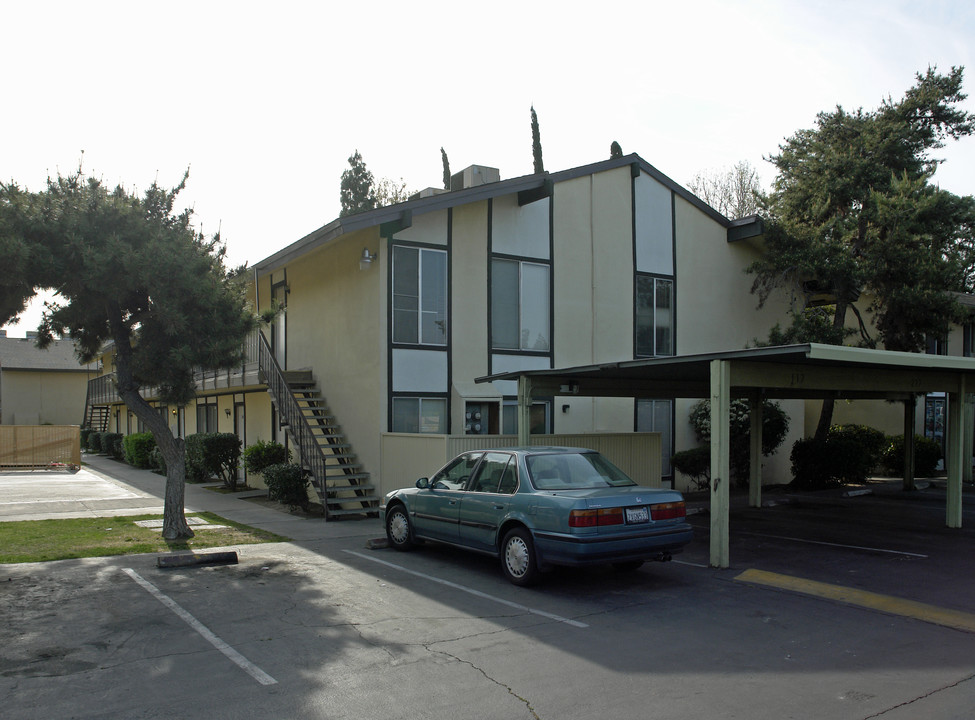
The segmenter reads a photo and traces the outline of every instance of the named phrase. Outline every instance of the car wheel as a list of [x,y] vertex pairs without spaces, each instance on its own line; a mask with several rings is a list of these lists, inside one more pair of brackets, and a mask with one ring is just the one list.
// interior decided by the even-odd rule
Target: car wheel
[[413,546],[412,531],[408,514],[403,505],[397,504],[388,510],[386,514],[386,534],[390,545],[397,550],[405,550],[409,549]]
[[514,528],[506,534],[502,544],[501,563],[503,572],[507,579],[515,585],[528,586],[537,581],[539,573],[531,534],[525,528]]
[[633,561],[628,561],[615,563],[611,564],[613,569],[618,572],[632,572],[640,568],[644,564],[644,560],[637,560]]

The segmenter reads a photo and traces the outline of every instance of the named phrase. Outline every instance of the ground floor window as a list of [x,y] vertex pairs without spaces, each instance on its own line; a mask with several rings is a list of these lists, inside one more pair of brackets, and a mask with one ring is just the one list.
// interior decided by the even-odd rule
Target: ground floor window
[[[530,429],[529,434],[545,434],[551,432],[551,403],[547,401],[536,401],[531,404],[530,415]],[[513,435],[518,434],[518,399],[506,399],[503,404],[502,413],[502,433]]]
[[214,433],[218,431],[217,424],[217,406],[215,400],[211,403],[205,403],[198,401],[197,408],[197,426],[196,431],[199,433],[205,432],[210,433]]
[[636,432],[656,432],[661,434],[662,460],[662,477],[665,479],[669,478],[672,483],[673,475],[670,461],[673,444],[673,400],[645,399],[638,399],[636,405]]
[[395,397],[392,402],[392,419],[391,432],[418,433],[445,434],[447,430],[447,402],[446,398],[412,397]]

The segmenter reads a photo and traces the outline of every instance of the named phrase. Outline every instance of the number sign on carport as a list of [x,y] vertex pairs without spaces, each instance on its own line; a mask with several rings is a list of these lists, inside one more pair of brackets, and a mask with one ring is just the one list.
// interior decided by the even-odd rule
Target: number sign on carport
[[528,445],[528,412],[533,397],[572,395],[599,397],[667,398],[709,398],[711,402],[711,566],[722,568],[730,566],[729,548],[730,400],[739,397],[752,399],[750,505],[761,505],[761,404],[760,399],[882,399],[904,403],[905,438],[909,439],[905,462],[905,487],[912,487],[915,402],[919,393],[946,392],[949,398],[946,462],[947,476],[946,526],[961,528],[962,481],[971,479],[972,429],[970,392],[975,391],[975,359],[872,350],[816,344],[808,344],[638,360],[572,368],[513,372],[480,378],[476,381],[519,380],[519,444]]

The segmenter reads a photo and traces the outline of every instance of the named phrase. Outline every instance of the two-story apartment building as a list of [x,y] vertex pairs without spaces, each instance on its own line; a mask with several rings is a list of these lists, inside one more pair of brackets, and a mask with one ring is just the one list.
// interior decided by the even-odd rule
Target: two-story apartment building
[[[501,180],[496,169],[474,166],[454,176],[451,192],[431,190],[406,203],[338,219],[257,263],[253,268],[257,304],[284,308],[269,333],[275,356],[284,370],[310,370],[361,463],[386,490],[412,482],[415,476],[399,477],[382,448],[387,434],[476,435],[514,434],[517,391],[514,382],[474,383],[474,378],[507,371],[591,364],[635,358],[741,348],[782,319],[784,304],[757,310],[744,269],[760,251],[761,222],[756,218],[729,221],[639,157],[632,155],[562,172]],[[564,434],[660,432],[666,479],[671,450],[695,443],[686,421],[687,405],[656,399],[536,398],[532,411],[532,432]]]

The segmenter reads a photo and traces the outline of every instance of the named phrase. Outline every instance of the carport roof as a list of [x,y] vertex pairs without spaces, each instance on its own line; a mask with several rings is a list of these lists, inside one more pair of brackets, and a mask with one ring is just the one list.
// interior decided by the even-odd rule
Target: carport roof
[[975,359],[969,358],[876,350],[810,343],[668,357],[633,360],[557,369],[514,371],[477,378],[477,382],[517,379],[523,375],[531,380],[532,395],[571,395],[619,397],[692,398],[709,396],[711,388],[711,363],[715,360],[730,361],[732,393],[747,394],[759,390],[769,397],[784,398],[902,399],[912,393],[942,391],[964,392],[964,386],[975,390]]
[[[975,387],[975,359],[854,348],[813,343],[619,362],[562,369],[516,371],[477,378],[477,382],[524,379],[519,385],[519,443],[527,445],[528,431],[526,419],[531,397],[554,395],[660,398],[712,398],[711,487],[711,566],[729,568],[729,458],[730,438],[728,405],[731,398],[760,395],[779,398],[877,398],[909,400],[919,393],[941,391],[963,402],[950,401],[948,425],[946,523],[949,527],[961,527],[961,487],[965,453],[963,438],[972,438],[970,414],[961,411],[968,395]],[[750,503],[757,506],[760,495],[760,441],[751,443]],[[905,404],[905,426],[913,415],[911,402]]]

